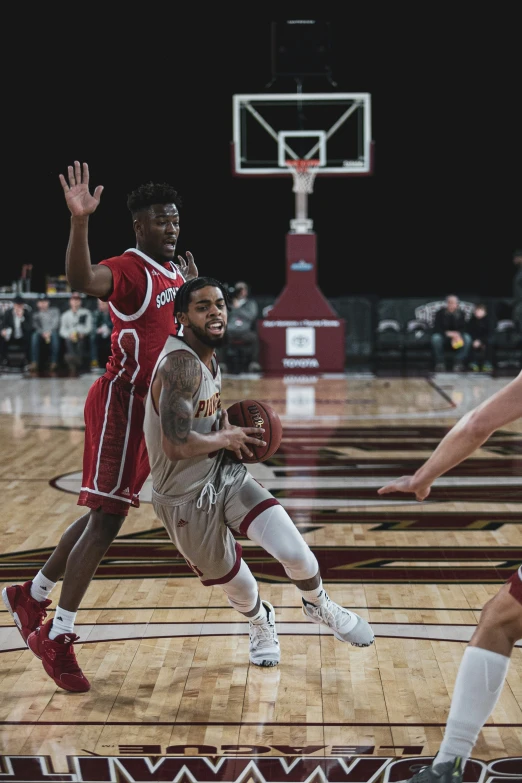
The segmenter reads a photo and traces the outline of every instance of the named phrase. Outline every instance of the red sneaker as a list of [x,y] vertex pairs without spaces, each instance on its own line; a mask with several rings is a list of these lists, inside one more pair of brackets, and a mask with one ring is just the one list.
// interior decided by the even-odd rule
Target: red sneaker
[[6,607],[12,616],[26,645],[27,643],[27,638],[36,628],[42,624],[47,614],[45,610],[51,604],[51,600],[46,600],[39,602],[32,598],[30,592],[32,581],[28,581],[21,585],[12,585],[2,590],[2,599]]
[[90,684],[78,665],[74,651],[73,643],[80,638],[74,633],[59,634],[54,640],[49,639],[49,632],[52,626],[52,618],[30,634],[27,640],[27,644],[31,651],[40,659],[46,672],[55,682],[58,686],[68,691],[77,692],[87,692],[90,688]]

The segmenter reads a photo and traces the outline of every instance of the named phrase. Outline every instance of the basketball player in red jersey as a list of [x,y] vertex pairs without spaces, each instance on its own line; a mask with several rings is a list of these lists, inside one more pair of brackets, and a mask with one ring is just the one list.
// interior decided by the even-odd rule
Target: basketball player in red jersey
[[[143,433],[144,400],[154,366],[168,336],[176,333],[174,302],[177,289],[187,280],[199,276],[192,255],[187,252],[187,261],[178,255],[179,266],[174,262],[179,231],[178,193],[168,184],[145,184],[129,195],[127,203],[132,216],[137,246],[92,266],[88,241],[89,216],[97,210],[103,189],[100,185],[90,194],[88,165],[77,161],[68,168],[68,178],[59,175],[71,217],[70,235],[66,255],[66,276],[72,288],[109,302],[113,324],[110,355],[105,372],[90,388],[84,408],[85,432],[82,485],[78,503],[90,509],[67,529],[45,565],[32,581],[4,588],[2,597],[28,646],[42,661],[45,671],[61,687],[69,691],[81,692],[89,690],[90,685],[77,663],[72,644],[79,638],[73,632],[77,610],[102,557],[118,533],[131,506],[139,507],[139,493],[150,471]],[[43,624],[51,590],[63,576],[60,602],[54,617]]]
[[[407,783],[462,783],[465,765],[477,740],[479,733],[500,697],[507,674],[512,652],[517,641],[522,638],[522,564],[501,587],[496,595],[486,603],[481,613],[478,625],[464,653],[457,676],[443,740],[431,766],[423,767],[410,778]],[[414,494],[418,502],[428,498],[433,481],[467,458],[497,430],[522,418],[522,371],[513,380],[460,419],[445,436],[428,459],[413,476],[403,476],[390,482],[378,490],[379,495],[400,492]]]

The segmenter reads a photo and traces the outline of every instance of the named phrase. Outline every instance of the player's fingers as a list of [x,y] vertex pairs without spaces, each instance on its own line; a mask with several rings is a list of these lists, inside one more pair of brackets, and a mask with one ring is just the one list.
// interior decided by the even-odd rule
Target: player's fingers
[[105,186],[97,186],[94,192],[94,198],[98,200],[99,200],[103,191],[104,187]]
[[248,435],[257,435],[261,434],[261,435],[265,433],[265,429],[264,428],[252,427],[242,427],[243,431]]
[[253,445],[258,446],[260,445],[265,446],[267,445],[265,441],[260,439],[256,437],[251,437],[246,440],[247,443],[251,443]]
[[189,261],[193,262],[194,260],[192,253],[190,251],[186,251],[187,259],[188,257]]
[[74,169],[72,165],[68,166],[68,171],[69,187],[73,187],[76,183],[74,171]]
[[377,492],[377,494],[381,495],[391,493],[389,492],[395,491],[395,485],[387,485],[385,486],[380,488]]
[[89,171],[88,164],[84,162],[82,166],[82,179],[83,183],[88,185],[89,181]]
[[59,174],[59,180],[62,186],[64,191],[67,192],[69,191],[69,186],[65,178],[62,174]]

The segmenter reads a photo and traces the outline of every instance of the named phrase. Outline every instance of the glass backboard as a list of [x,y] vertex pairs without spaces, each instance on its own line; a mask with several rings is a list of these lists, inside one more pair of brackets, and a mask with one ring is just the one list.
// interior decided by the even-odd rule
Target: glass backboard
[[371,97],[369,93],[309,93],[298,92],[274,94],[238,94],[233,96],[233,127],[232,164],[233,174],[239,176],[291,176],[286,160],[316,159],[320,161],[317,175],[340,176],[368,175],[372,173],[373,159],[373,144],[371,136]]

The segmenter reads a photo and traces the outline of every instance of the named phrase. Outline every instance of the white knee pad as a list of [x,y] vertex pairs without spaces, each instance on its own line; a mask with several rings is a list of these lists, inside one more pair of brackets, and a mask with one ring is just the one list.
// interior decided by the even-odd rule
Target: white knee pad
[[304,540],[293,522],[283,507],[278,504],[268,508],[253,520],[248,529],[247,534],[249,538],[257,543],[270,554],[281,563],[290,579],[294,581],[310,579],[318,574],[319,568],[317,559]]
[[258,598],[258,586],[256,581],[247,564],[241,559],[239,571],[231,580],[221,585],[222,588],[227,595],[230,606],[243,614],[250,612],[255,608]]

